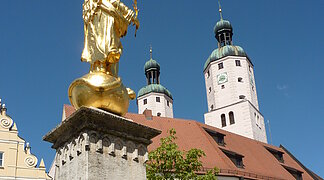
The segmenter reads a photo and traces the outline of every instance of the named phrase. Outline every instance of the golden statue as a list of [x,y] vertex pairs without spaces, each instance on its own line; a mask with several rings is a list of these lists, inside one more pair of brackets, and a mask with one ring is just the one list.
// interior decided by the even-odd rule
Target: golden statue
[[123,48],[120,41],[120,38],[126,35],[128,27],[132,22],[136,27],[136,31],[139,27],[139,22],[137,18],[138,11],[136,0],[134,2],[134,6],[135,12],[118,0],[85,0],[83,7],[84,31],[84,49],[82,53],[81,60],[91,64],[89,73],[73,82],[69,88],[69,98],[73,106],[77,109],[83,106],[100,108],[119,115],[124,115],[128,109],[130,99],[134,99],[136,95],[134,91],[124,86],[118,76],[118,69],[119,61]]

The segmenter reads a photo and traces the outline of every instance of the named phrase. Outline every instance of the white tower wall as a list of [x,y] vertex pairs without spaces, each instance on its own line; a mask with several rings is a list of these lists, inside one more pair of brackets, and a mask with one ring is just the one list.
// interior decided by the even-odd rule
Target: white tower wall
[[[228,56],[221,59],[214,61],[209,64],[204,72],[206,85],[208,109],[208,113],[205,114],[205,123],[212,126],[224,129],[237,134],[264,142],[267,142],[263,116],[259,111],[258,101],[254,76],[253,65],[247,57]],[[229,112],[233,111],[235,122],[234,124],[230,124],[229,119]],[[225,127],[222,126],[221,115],[224,114],[227,121]],[[219,68],[219,63],[223,63],[223,68]],[[240,66],[237,65],[236,61],[240,61]]]
[[[143,114],[143,113],[146,109],[151,110],[153,115],[156,116],[166,117],[173,118],[173,100],[164,94],[162,93],[156,93],[154,92],[138,97],[137,101],[138,105],[138,112],[139,114]],[[157,102],[157,97],[160,98],[160,102]],[[144,102],[146,99],[146,105]]]
[[[244,95],[246,99],[250,101],[254,106],[258,108],[258,103],[256,89],[254,79],[253,65],[250,62],[246,57],[227,56],[219,60],[211,62],[204,72],[206,85],[207,99],[209,109],[207,110],[211,111],[211,108],[216,109],[232,104],[232,103],[240,101],[239,96]],[[227,74],[227,81],[220,84],[217,77],[223,74]],[[242,66],[236,66],[235,60],[239,60]],[[219,70],[218,65],[218,64],[223,63],[223,68]],[[238,82],[238,78],[242,78],[242,82]],[[221,87],[224,86],[224,88]]]
[[[263,142],[267,142],[266,132],[263,115],[247,100],[242,100],[238,102],[229,106],[226,106],[222,108],[209,112],[204,115],[205,120],[205,124],[216,127],[221,128],[227,131],[234,133],[253,139]],[[230,124],[229,112],[233,112],[234,116],[234,124]],[[221,114],[225,114],[226,126],[222,127]]]

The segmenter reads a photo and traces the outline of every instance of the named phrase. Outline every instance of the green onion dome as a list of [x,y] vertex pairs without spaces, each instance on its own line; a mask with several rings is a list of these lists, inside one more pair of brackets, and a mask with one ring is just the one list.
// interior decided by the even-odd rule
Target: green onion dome
[[160,66],[159,63],[151,58],[150,60],[145,63],[144,67],[144,71],[146,72],[152,69],[156,70],[160,70]]
[[158,93],[162,93],[166,95],[172,99],[172,95],[169,90],[168,90],[163,86],[160,84],[151,84],[149,85],[148,85],[140,89],[138,93],[138,97],[139,97],[143,96],[152,92]]
[[226,46],[221,47],[214,50],[209,57],[205,63],[204,67],[204,71],[206,69],[208,65],[212,62],[220,59],[227,56],[236,56],[247,57],[247,55],[243,49],[239,46],[230,45],[226,45]]
[[232,31],[233,29],[230,22],[226,20],[221,19],[223,20],[218,21],[215,26],[214,29],[214,31],[215,35],[219,33],[220,31],[224,30],[228,30]]

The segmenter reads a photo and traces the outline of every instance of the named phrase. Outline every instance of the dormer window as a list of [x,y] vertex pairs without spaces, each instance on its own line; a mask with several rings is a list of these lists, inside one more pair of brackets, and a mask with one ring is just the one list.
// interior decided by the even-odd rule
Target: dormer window
[[210,129],[204,128],[205,131],[214,139],[217,144],[221,146],[225,146],[224,136],[226,135],[223,134]]
[[304,173],[294,168],[288,166],[282,165],[296,180],[302,180],[303,178],[302,177],[302,173]]
[[283,156],[284,152],[279,151],[275,149],[268,147],[265,146],[266,149],[276,158],[279,162],[284,163],[284,161]]
[[236,166],[236,167],[240,168],[244,168],[243,159],[244,156],[239,154],[232,151],[231,151],[224,149],[220,148],[223,152]]

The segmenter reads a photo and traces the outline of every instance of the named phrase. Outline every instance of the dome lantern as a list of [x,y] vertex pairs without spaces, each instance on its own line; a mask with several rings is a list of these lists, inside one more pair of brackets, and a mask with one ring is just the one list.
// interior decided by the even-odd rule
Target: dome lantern
[[221,17],[220,21],[217,22],[214,28],[215,38],[216,38],[218,42],[218,46],[219,48],[227,45],[233,45],[232,40],[233,33],[233,29],[230,22],[226,20],[223,19],[221,6],[219,2],[219,7],[220,19]]
[[207,70],[206,69],[211,62],[218,60],[227,56],[233,56],[248,57],[242,47],[238,46],[234,46],[232,40],[233,33],[233,29],[231,24],[228,20],[224,20],[222,15],[222,11],[220,3],[219,2],[219,7],[220,19],[216,24],[214,28],[215,38],[217,39],[218,43],[218,48],[213,51],[206,61],[204,66],[204,70]]
[[153,61],[152,54],[152,47],[150,47],[150,60],[145,63],[144,68],[145,74],[147,79],[147,83],[148,85],[153,84],[160,84],[160,66],[158,62],[154,60]]

